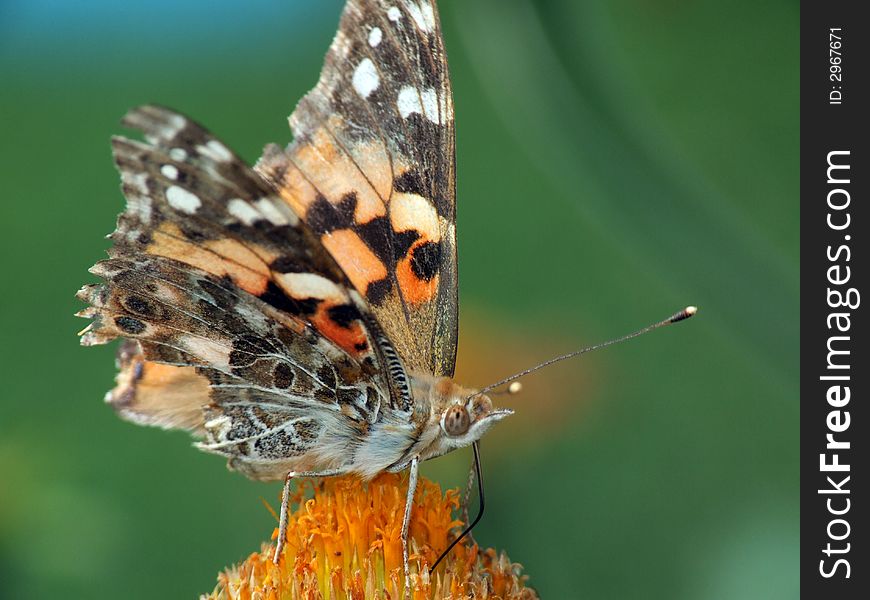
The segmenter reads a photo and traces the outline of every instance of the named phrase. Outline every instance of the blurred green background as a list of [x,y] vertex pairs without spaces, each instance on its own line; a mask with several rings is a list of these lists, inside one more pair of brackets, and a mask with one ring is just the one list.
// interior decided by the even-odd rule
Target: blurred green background
[[[458,208],[462,305],[459,371],[463,383],[479,386],[559,352],[622,334],[692,303],[702,308],[694,321],[529,376],[523,394],[503,401],[518,413],[489,434],[483,443],[488,509],[476,535],[480,542],[508,550],[544,598],[778,599],[798,596],[798,266],[798,38],[799,6],[797,1],[621,0],[602,2],[503,0],[443,1],[442,16],[454,85],[458,138]],[[256,550],[275,525],[259,498],[276,504],[280,486],[254,483],[226,471],[221,459],[191,450],[189,437],[122,423],[101,400],[113,377],[113,348],[78,348],[75,289],[92,279],[85,270],[102,256],[122,200],[107,141],[127,108],[149,101],[169,105],[200,120],[251,162],[266,142],[289,142],[286,115],[314,83],[340,13],[341,2],[277,0],[219,1],[2,0],[0,7],[0,146],[3,290],[0,296],[0,598],[191,598],[213,587],[218,570]],[[469,451],[430,462],[423,473],[449,486],[465,480]]]

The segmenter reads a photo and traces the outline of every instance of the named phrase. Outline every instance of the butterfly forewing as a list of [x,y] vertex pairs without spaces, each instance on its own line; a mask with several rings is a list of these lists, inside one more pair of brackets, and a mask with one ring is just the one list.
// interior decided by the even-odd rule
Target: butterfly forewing
[[437,12],[428,1],[350,0],[344,11],[337,34],[328,52],[318,84],[299,104],[290,119],[295,141],[285,150],[269,146],[257,166],[261,173],[274,182],[281,195],[306,222],[363,297],[409,370],[451,376],[454,368],[457,330],[457,282],[455,220],[455,179],[453,106],[447,64]]

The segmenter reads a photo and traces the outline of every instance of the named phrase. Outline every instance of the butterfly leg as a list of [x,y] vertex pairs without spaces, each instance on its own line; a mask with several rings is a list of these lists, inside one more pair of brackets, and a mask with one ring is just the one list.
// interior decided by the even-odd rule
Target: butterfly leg
[[409,472],[409,482],[401,533],[402,538],[403,560],[404,576],[405,580],[404,587],[404,598],[411,598],[410,579],[408,540],[409,534],[409,527],[413,501],[417,483],[419,463],[418,458],[415,457],[411,460]]
[[281,553],[286,542],[286,536],[288,525],[289,515],[290,483],[293,478],[314,477],[323,477],[339,475],[345,472],[341,470],[329,470],[331,471],[313,472],[290,472],[285,476],[279,522],[279,532],[275,552],[273,558],[273,562],[278,565]]

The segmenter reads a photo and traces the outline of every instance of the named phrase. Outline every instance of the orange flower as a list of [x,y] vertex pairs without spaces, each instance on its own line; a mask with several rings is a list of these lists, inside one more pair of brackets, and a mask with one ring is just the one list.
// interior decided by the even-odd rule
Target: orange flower
[[[293,502],[300,507],[290,515],[286,543],[278,566],[272,562],[273,547],[265,544],[260,552],[251,554],[243,563],[219,574],[217,587],[206,599],[270,600],[299,599],[399,599],[404,586],[402,562],[401,526],[408,481],[400,475],[383,473],[367,484],[353,477],[328,478],[313,484],[313,497],[304,501],[301,488]],[[418,486],[410,526],[411,589],[414,600],[495,598],[532,600],[538,598],[533,589],[527,587],[519,565],[510,562],[506,555],[491,549],[482,552],[476,545],[459,544],[430,576],[429,567],[451,540],[461,523],[452,517],[459,504],[457,490],[449,490],[443,495],[438,485],[421,477]]]

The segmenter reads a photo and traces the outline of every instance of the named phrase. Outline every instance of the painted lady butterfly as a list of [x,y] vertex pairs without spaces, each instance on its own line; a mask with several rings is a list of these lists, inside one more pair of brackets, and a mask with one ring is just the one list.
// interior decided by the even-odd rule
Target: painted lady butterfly
[[253,170],[200,125],[168,109],[147,105],[129,112],[122,124],[143,131],[146,143],[118,137],[111,142],[128,204],[113,233],[110,257],[90,269],[106,283],[85,286],[78,296],[91,305],[79,314],[94,319],[81,336],[83,345],[102,344],[120,337],[118,384],[106,398],[122,417],[138,423],[191,430],[201,439],[198,448],[228,457],[230,467],[254,479],[271,480],[355,473],[366,479],[382,471],[410,470],[409,509],[419,462],[470,444],[512,411],[494,408],[489,399],[452,382],[457,338],[457,289],[453,104],[438,14],[428,0],[349,0],[316,87],[301,100],[289,120],[295,140],[286,150],[270,144]]
[[106,283],[84,286],[78,296],[91,305],[79,314],[94,320],[82,333],[82,345],[103,344],[120,337],[118,384],[106,398],[123,418],[142,424],[191,430],[199,439],[198,448],[228,457],[229,467],[257,480],[286,480],[277,557],[285,535],[289,479],[353,473],[367,479],[382,471],[411,471],[403,530],[405,574],[408,583],[407,529],[419,462],[474,443],[511,410],[495,408],[487,395],[452,382],[457,340],[457,285],[453,101],[438,14],[430,0],[348,0],[317,86],[303,98],[289,119],[295,141],[285,149],[271,144],[253,169],[198,124],[168,109],[147,105],[129,112],[122,124],[144,132],[145,143],[116,136],[112,143],[128,205],[111,237],[110,257],[90,269]]

